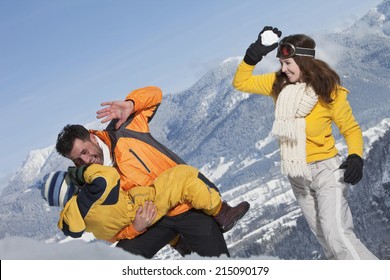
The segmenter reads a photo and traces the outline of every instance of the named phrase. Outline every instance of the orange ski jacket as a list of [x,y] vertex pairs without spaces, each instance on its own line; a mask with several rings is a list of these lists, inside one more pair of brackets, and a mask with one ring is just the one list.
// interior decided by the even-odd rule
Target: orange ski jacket
[[[111,122],[104,131],[93,130],[89,131],[98,137],[109,147],[114,164],[120,175],[120,185],[123,190],[128,190],[136,186],[150,186],[161,173],[176,165],[185,163],[182,159],[155,139],[154,139],[149,130],[149,123],[153,118],[162,100],[162,92],[160,88],[153,86],[149,86],[132,91],[128,94],[125,100],[134,102],[134,107],[133,111],[125,123],[117,130],[115,128],[115,122]],[[174,216],[187,211],[193,207],[189,204],[183,203],[175,207],[169,211],[168,216]],[[138,233],[134,232],[135,236]]]

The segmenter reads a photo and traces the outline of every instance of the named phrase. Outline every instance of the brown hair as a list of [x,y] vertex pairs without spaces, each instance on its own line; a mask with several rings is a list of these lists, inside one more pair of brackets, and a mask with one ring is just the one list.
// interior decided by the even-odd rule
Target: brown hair
[[65,157],[68,157],[73,148],[74,142],[77,138],[85,142],[86,141],[90,141],[90,133],[88,129],[81,125],[73,125],[67,124],[61,131],[58,135],[56,145],[56,149],[59,154]]
[[[302,81],[311,86],[317,94],[320,100],[326,104],[330,104],[333,100],[331,97],[332,92],[340,85],[340,77],[328,64],[321,60],[306,56],[294,56],[293,59],[299,67],[302,77]],[[290,43],[297,47],[310,48],[314,49],[316,45],[315,41],[311,38],[303,34],[296,34],[283,38],[280,43]],[[272,95],[276,100],[282,89],[288,84],[287,76],[280,69],[277,73],[275,82],[274,82]]]

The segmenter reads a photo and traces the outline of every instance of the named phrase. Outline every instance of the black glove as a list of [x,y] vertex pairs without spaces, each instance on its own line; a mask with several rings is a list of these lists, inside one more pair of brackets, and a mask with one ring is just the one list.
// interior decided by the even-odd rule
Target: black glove
[[361,157],[356,154],[352,154],[347,157],[346,161],[341,164],[339,168],[342,169],[347,169],[344,173],[344,182],[354,185],[356,184],[362,179],[363,175],[362,170],[363,172],[363,161]]
[[278,47],[278,43],[276,42],[271,45],[267,46],[264,45],[262,41],[262,34],[266,31],[271,31],[277,35],[279,38],[282,34],[282,32],[277,29],[270,26],[265,26],[261,32],[259,33],[258,38],[255,42],[250,45],[245,54],[244,59],[245,62],[250,65],[256,65],[262,58],[264,56]]
[[73,183],[77,186],[81,187],[82,186],[86,183],[83,175],[84,173],[84,172],[88,166],[87,165],[83,165],[79,167],[72,166],[68,167],[68,173],[69,177]]

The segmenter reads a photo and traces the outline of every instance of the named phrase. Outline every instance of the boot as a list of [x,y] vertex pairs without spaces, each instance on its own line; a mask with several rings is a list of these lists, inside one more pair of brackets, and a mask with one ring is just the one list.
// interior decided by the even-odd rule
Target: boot
[[237,206],[233,207],[229,206],[227,202],[223,200],[221,208],[217,215],[214,216],[214,218],[223,233],[224,233],[230,230],[234,227],[238,220],[240,220],[246,213],[249,209],[250,208],[250,204],[248,202],[244,201],[238,204]]

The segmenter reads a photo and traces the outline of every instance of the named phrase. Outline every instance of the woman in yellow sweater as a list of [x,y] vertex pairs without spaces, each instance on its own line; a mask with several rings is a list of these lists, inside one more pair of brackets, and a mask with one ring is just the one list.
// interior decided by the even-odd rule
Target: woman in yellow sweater
[[[281,154],[281,171],[290,181],[294,194],[311,229],[324,250],[325,256],[329,259],[377,259],[363,244],[353,232],[353,221],[346,197],[347,184],[357,184],[362,177],[363,161],[363,139],[361,130],[353,115],[347,99],[348,91],[340,85],[340,79],[337,73],[321,60],[315,58],[315,41],[306,35],[300,34],[285,37],[278,43],[281,33],[277,28],[266,26],[260,33],[257,40],[249,46],[243,60],[238,67],[233,83],[234,87],[241,91],[269,96],[275,100],[275,120],[271,132],[279,139]],[[281,67],[278,72],[259,75],[253,75],[254,66],[267,54],[276,48]],[[332,123],[335,123],[344,137],[348,148],[348,157],[343,164],[335,146],[335,141],[332,131]]]

